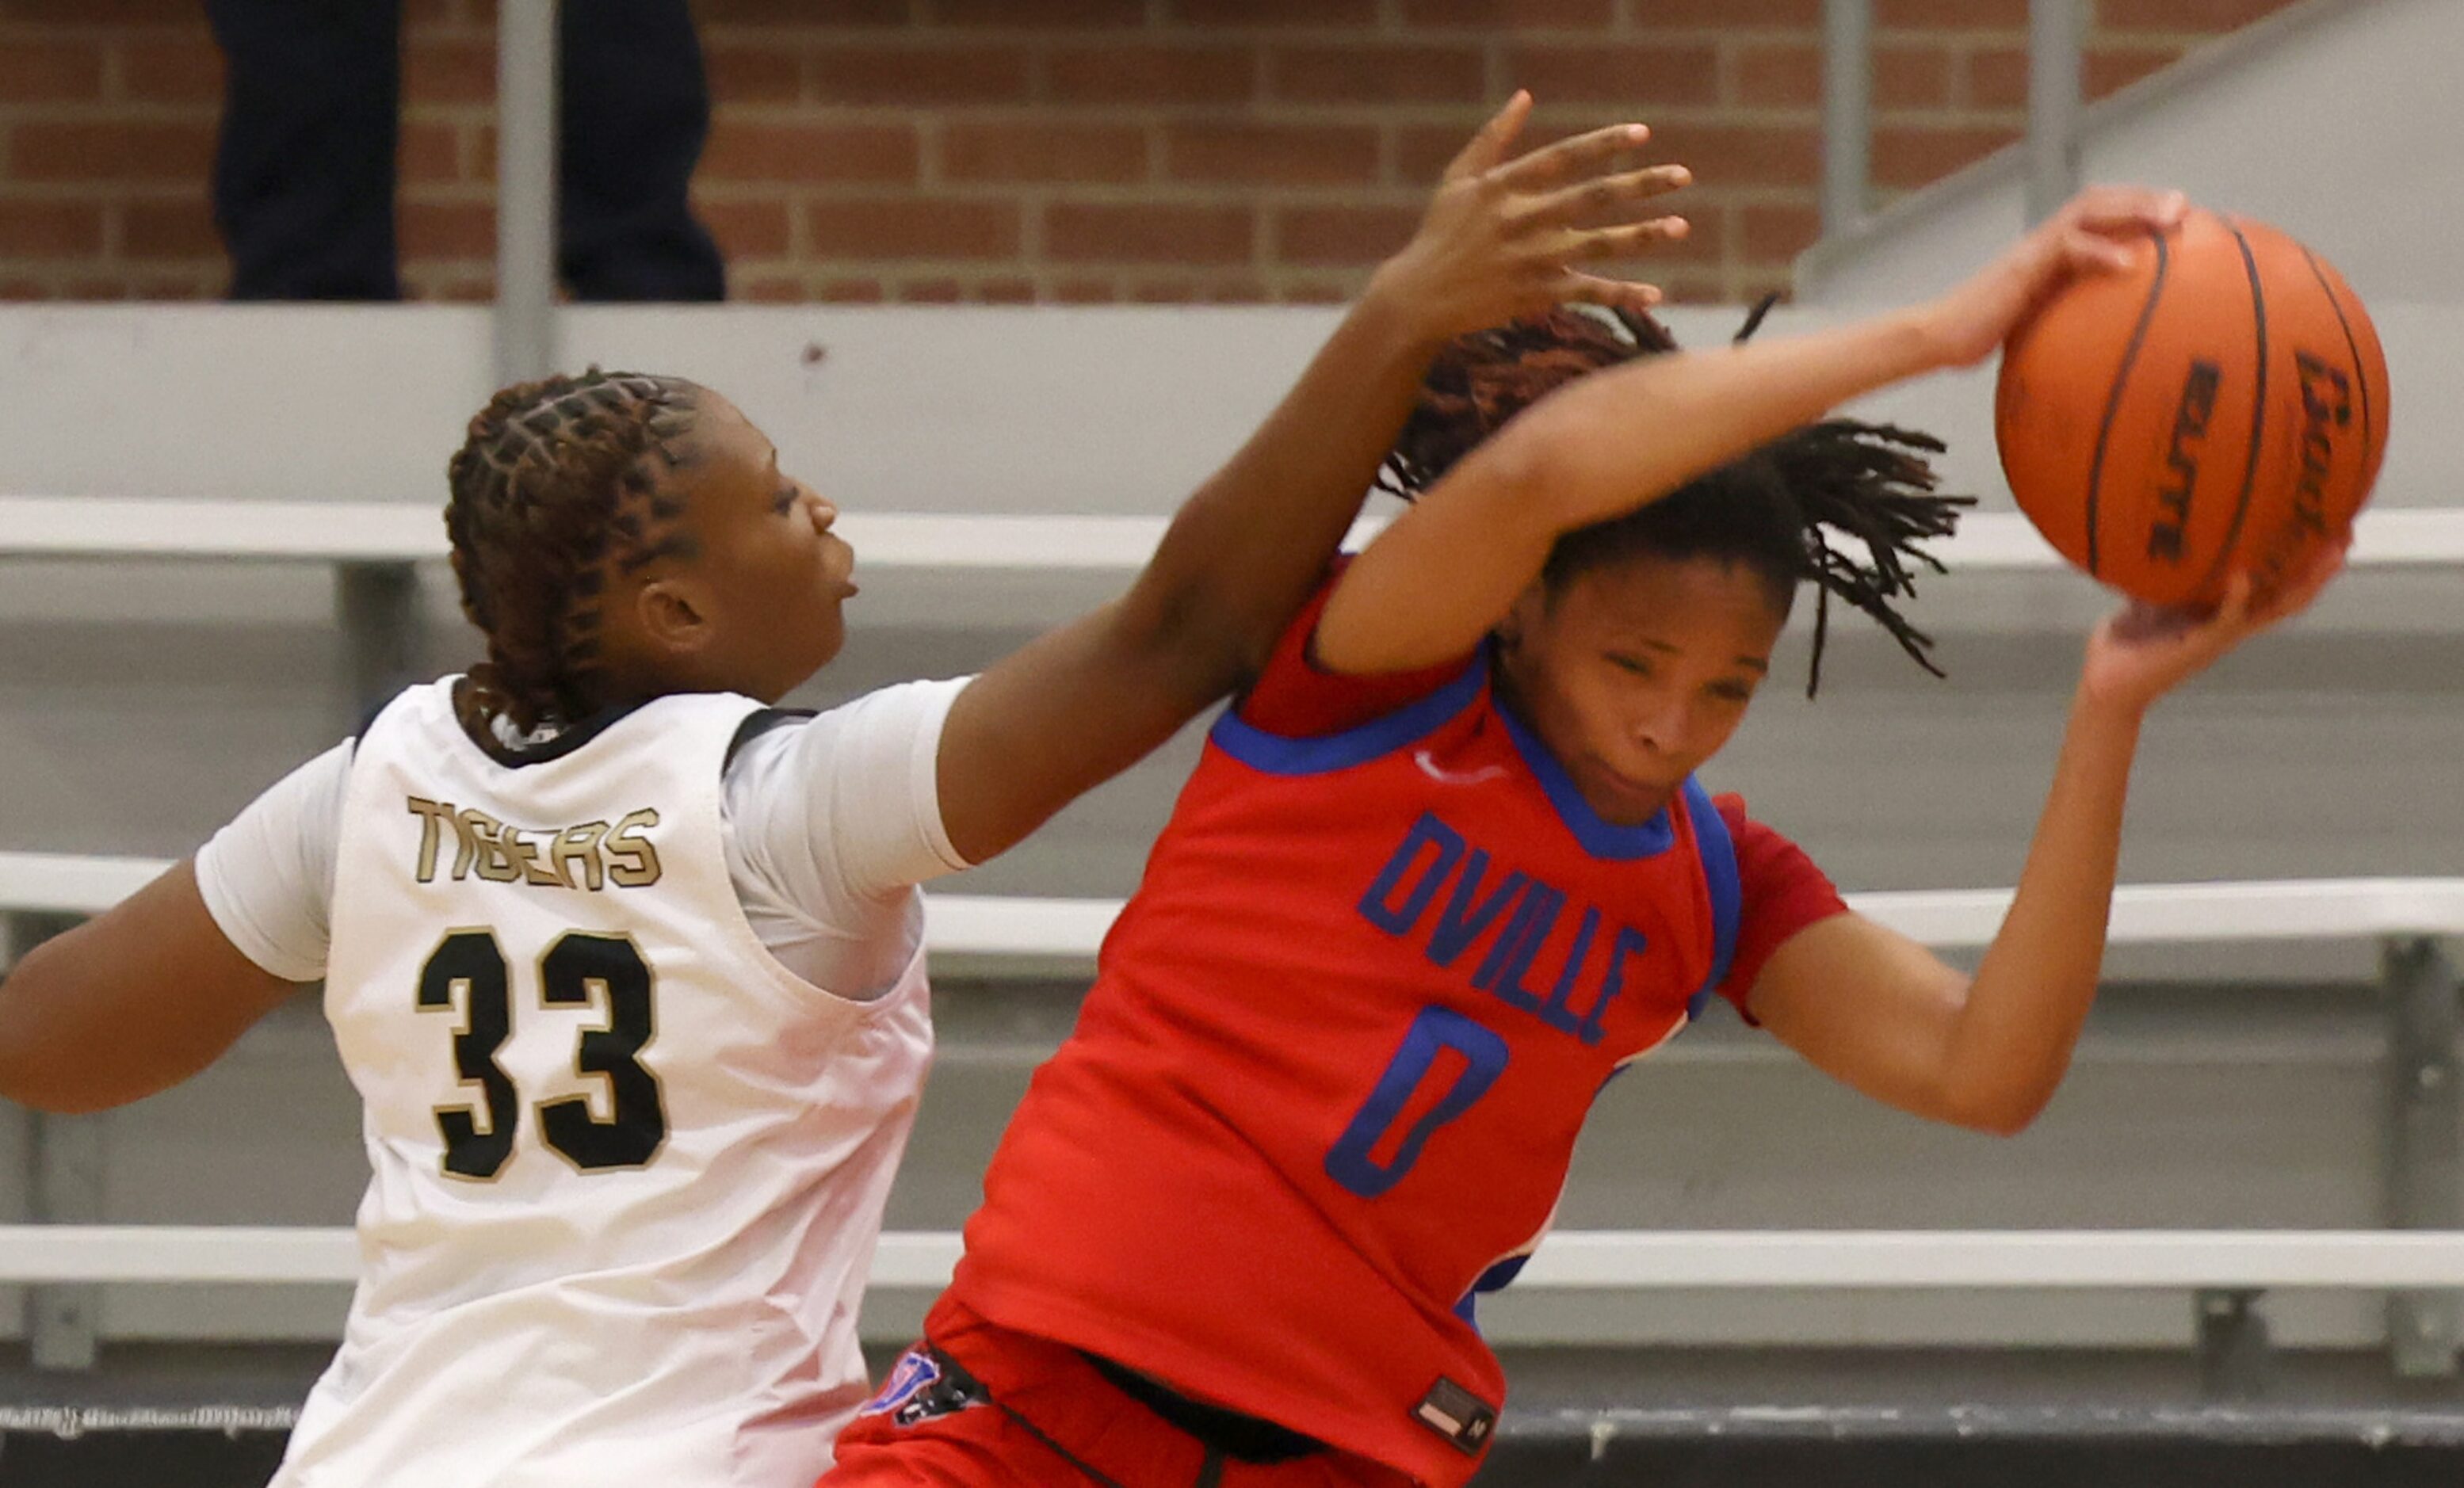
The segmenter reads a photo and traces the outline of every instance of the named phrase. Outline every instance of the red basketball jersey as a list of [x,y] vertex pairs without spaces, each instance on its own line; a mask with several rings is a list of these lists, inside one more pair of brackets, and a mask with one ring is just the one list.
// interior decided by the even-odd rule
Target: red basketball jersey
[[[1402,707],[1340,732],[1303,738],[1268,733],[1235,710],[1220,720],[1133,899],[1109,938],[1075,1033],[1035,1078],[991,1166],[951,1296],[995,1323],[1104,1354],[1202,1398],[1275,1421],[1437,1484],[1459,1484],[1476,1469],[1505,1393],[1499,1367],[1471,1324],[1471,1298],[1508,1280],[1551,1220],[1584,1115],[1607,1079],[1681,1030],[1721,981],[1737,937],[1741,882],[1727,824],[1693,781],[1657,821],[1632,827],[1601,821],[1536,738],[1495,703],[1484,661],[1472,660]],[[1290,643],[1278,666],[1305,666]]]

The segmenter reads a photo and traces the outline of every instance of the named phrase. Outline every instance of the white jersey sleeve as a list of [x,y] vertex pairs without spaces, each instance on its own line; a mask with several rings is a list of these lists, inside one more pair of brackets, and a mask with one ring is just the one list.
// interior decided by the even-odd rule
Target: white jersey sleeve
[[950,842],[940,815],[937,782],[938,743],[950,706],[968,679],[891,686],[812,718],[768,730],[743,743],[724,777],[730,868],[744,909],[761,942],[800,975],[861,1001],[894,987],[922,934],[921,908],[913,886],[969,866]]
[[324,975],[330,942],[330,907],[354,742],[348,739],[301,765],[260,796],[197,851],[194,867],[204,904],[223,933],[248,959],[271,974],[295,982],[314,982]]

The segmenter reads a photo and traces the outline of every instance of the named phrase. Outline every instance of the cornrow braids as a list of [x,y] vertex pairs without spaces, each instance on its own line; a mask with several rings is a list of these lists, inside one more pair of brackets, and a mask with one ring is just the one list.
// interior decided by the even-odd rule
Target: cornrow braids
[[[1873,617],[1928,673],[1943,674],[1930,656],[1932,638],[1902,615],[1898,602],[1914,594],[1916,567],[1945,568],[1921,543],[1949,534],[1972,498],[1938,495],[1930,457],[1946,447],[1923,432],[1837,418],[1801,427],[1633,513],[1561,536],[1549,556],[1543,580],[1553,590],[1581,571],[1637,553],[1743,561],[1768,580],[1783,614],[1801,581],[1815,581],[1818,607],[1807,694],[1816,692],[1834,596]],[[1562,307],[1547,315],[1461,338],[1441,352],[1423,380],[1422,397],[1379,474],[1377,486],[1408,501],[1436,483],[1455,462],[1529,405],[1578,377],[1623,361],[1677,349],[1673,336],[1650,316],[1618,311],[1612,320]],[[1776,295],[1756,304],[1736,339],[1743,342],[1759,326]],[[1864,548],[1861,559],[1833,542],[1832,531]]]
[[463,446],[450,460],[446,521],[464,613],[487,639],[488,662],[473,668],[465,716],[483,725],[499,716],[523,733],[559,730],[605,707],[599,602],[610,562],[627,573],[661,557],[691,555],[691,539],[675,528],[685,505],[649,460],[654,454],[668,470],[685,463],[699,388],[685,380],[592,368],[582,376],[560,376],[505,387],[470,422]]

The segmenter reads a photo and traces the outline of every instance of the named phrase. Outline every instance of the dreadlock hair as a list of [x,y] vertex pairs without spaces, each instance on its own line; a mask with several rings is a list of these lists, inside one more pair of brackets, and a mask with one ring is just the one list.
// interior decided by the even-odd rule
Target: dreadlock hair
[[684,463],[700,389],[679,379],[593,368],[580,377],[559,376],[502,388],[469,424],[464,444],[450,461],[446,521],[464,615],[486,636],[489,661],[472,669],[463,716],[479,727],[499,716],[523,733],[562,728],[605,707],[599,602],[611,559],[625,573],[664,556],[690,556],[691,539],[673,529],[685,507],[681,496],[662,484],[650,455],[670,470]]
[[[1782,616],[1804,580],[1816,583],[1818,610],[1807,695],[1817,690],[1833,597],[1871,615],[1928,673],[1943,675],[1929,655],[1933,639],[1901,615],[1897,602],[1915,593],[1913,564],[1945,569],[1920,543],[1951,533],[1969,498],[1935,495],[1937,478],[1927,458],[1946,448],[1929,434],[1837,418],[1800,427],[1634,512],[1562,535],[1547,558],[1542,580],[1551,593],[1584,571],[1639,554],[1740,562],[1764,579]],[[1548,315],[1461,337],[1439,355],[1423,381],[1421,397],[1378,476],[1378,487],[1408,500],[1429,488],[1461,457],[1547,393],[1592,371],[1678,348],[1667,329],[1648,315],[1617,309],[1612,319],[1562,306]],[[1751,336],[1777,296],[1756,305],[1736,340]],[[1834,545],[1824,529],[1836,530],[1863,547],[1862,560]]]

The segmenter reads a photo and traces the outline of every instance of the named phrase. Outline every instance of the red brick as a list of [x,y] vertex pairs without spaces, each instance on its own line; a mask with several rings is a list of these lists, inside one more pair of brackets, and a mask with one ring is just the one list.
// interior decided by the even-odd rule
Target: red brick
[[974,27],[998,27],[1045,31],[1066,28],[1141,27],[1145,20],[1145,0],[935,0],[935,18],[944,24]]
[[1468,47],[1374,44],[1355,46],[1278,48],[1268,55],[1269,92],[1276,98],[1299,102],[1347,104],[1434,102],[1478,102],[1485,95],[1485,60],[1480,52]]
[[739,26],[819,27],[824,26],[905,26],[913,19],[910,0],[694,0],[693,12],[703,30]]
[[1815,207],[1754,204],[1734,208],[1740,222],[1740,243],[1744,259],[1752,262],[1790,262],[1821,236],[1820,211]]
[[1056,103],[1193,105],[1234,103],[1247,100],[1256,93],[1257,54],[1249,48],[1225,46],[1122,45],[1054,50],[1046,60],[1047,92]]
[[1281,262],[1310,265],[1375,265],[1409,242],[1422,215],[1419,208],[1351,207],[1294,207],[1278,211],[1275,223],[1275,256]]
[[1013,257],[1022,251],[1021,210],[1013,204],[885,197],[874,201],[830,200],[806,205],[805,219],[810,254],[817,258],[893,259],[898,258],[987,259]]
[[1147,203],[1117,205],[1061,202],[1045,208],[1045,254],[1055,262],[1243,263],[1251,257],[1253,227],[1249,212],[1242,208]]
[[[2156,44],[2144,46],[2090,48],[2082,59],[2082,92],[2087,98],[2100,98],[2178,61],[2183,51],[2174,45]],[[2028,56],[2022,49],[1998,49],[1970,53],[1968,61],[1968,101],[1971,108],[2015,110],[2026,108],[2028,94]]]
[[915,181],[919,166],[919,149],[914,130],[907,125],[836,125],[810,123],[758,123],[722,117],[715,120],[700,164],[701,178],[715,182],[820,183],[846,182],[885,184]]
[[1209,304],[1259,304],[1270,302],[1272,295],[1261,281],[1243,276],[1212,282],[1205,289],[1205,299]]
[[221,51],[201,38],[195,41],[156,43],[125,41],[120,45],[120,64],[123,94],[129,98],[150,102],[215,102],[223,97],[225,70]]
[[397,217],[403,258],[492,259],[495,251],[495,212],[492,204],[473,202],[433,203],[412,200],[402,203]]
[[997,278],[983,281],[977,286],[974,297],[978,302],[995,304],[1033,304],[1039,297],[1035,284],[1030,280],[1020,278]]
[[1376,24],[1378,0],[1174,0],[1168,9],[1173,20],[1194,27],[1254,28],[1273,27],[1364,28]]
[[791,53],[751,45],[714,45],[705,48],[705,62],[715,106],[722,109],[735,104],[788,102],[800,98],[803,83],[801,59]]
[[1167,173],[1176,180],[1205,183],[1294,186],[1360,184],[1376,180],[1378,142],[1375,127],[1345,126],[1192,123],[1166,125],[1164,136]]
[[1604,29],[1614,21],[1613,0],[1402,0],[1401,18],[1406,29],[1474,29],[1488,33],[1521,30]]
[[0,104],[91,100],[100,96],[102,84],[102,50],[98,44],[12,38],[0,45]]
[[730,298],[754,302],[787,303],[802,301],[805,296],[803,281],[796,274],[744,274],[731,271]]
[[11,163],[18,178],[34,181],[156,181],[187,183],[203,179],[209,170],[214,144],[214,125],[203,122],[16,123],[11,131]]
[[2082,66],[2082,92],[2090,99],[2101,98],[2167,67],[2182,57],[2181,50],[2170,47],[2145,48],[2093,48],[2084,55]]
[[1550,103],[1612,103],[1634,108],[1711,103],[1717,98],[1716,56],[1709,45],[1598,45],[1518,46],[1507,50],[1504,71],[1508,86],[1528,88],[1536,99]]
[[1055,286],[1051,302],[1062,304],[1107,304],[1115,302],[1120,298],[1118,286],[1107,280],[1063,280]]
[[1302,280],[1285,284],[1278,297],[1281,302],[1307,304],[1339,304],[1349,301],[1356,292],[1353,286],[1331,280]]
[[162,0],[0,0],[0,23],[13,22],[40,26],[179,28],[206,35],[201,8]]
[[808,57],[817,98],[825,103],[905,105],[1026,102],[1029,96],[1028,54],[1022,46],[877,47],[849,45],[817,48]]
[[461,178],[459,127],[450,123],[406,120],[401,127],[398,171],[405,184],[457,183]]
[[493,42],[468,39],[428,40],[412,38],[404,49],[404,97],[417,102],[463,103],[489,102],[495,98],[496,53]]
[[2019,138],[2019,131],[2010,128],[1964,126],[1939,127],[1894,125],[1877,129],[1873,149],[1874,178],[1878,185],[1890,187],[1914,187],[1929,184],[2009,144]]
[[709,228],[728,260],[786,257],[792,247],[792,228],[787,204],[774,198],[756,200],[717,202],[695,201],[694,213]]
[[2025,49],[2001,48],[1969,52],[1966,61],[1966,99],[1969,107],[1980,109],[2020,109],[2026,106],[2029,89],[2029,58]]
[[18,302],[47,300],[55,297],[53,291],[38,279],[22,278],[0,278],[0,301]]
[[0,202],[0,258],[60,258],[99,255],[103,247],[103,215],[100,208],[92,204],[12,200]]
[[880,281],[869,279],[836,278],[823,282],[815,296],[825,302],[847,303],[879,303],[887,298],[887,288]]
[[1713,30],[1782,29],[1815,30],[1820,25],[1823,0],[1634,0],[1632,13],[1635,23],[1645,30],[1671,29]]
[[1933,45],[1878,46],[1874,57],[1873,95],[1877,107],[1886,110],[1937,109],[1948,106],[1952,57],[1947,49]]
[[1818,176],[1820,157],[1819,130],[1811,125],[1697,124],[1680,121],[1657,127],[1649,148],[1653,160],[1686,165],[1702,186],[1715,188],[1752,186],[1811,184]]
[[2142,30],[2174,33],[2229,32],[2282,10],[2293,0],[2099,0],[2097,21],[2106,31]]
[[958,280],[948,278],[932,278],[928,279],[903,281],[898,287],[897,298],[903,303],[955,304],[962,302],[966,296],[963,287]]
[[1133,285],[1129,297],[1132,302],[1149,304],[1186,304],[1200,300],[1203,292],[1197,282],[1189,279],[1174,278],[1159,280],[1142,280]]
[[1876,0],[1874,19],[1878,28],[1935,29],[1971,31],[2026,31],[2030,0]]
[[187,259],[219,257],[225,249],[213,228],[206,202],[200,201],[132,203],[122,209],[122,250],[125,256],[135,260]]
[[1819,104],[1823,84],[1823,52],[1814,44],[1787,43],[1741,47],[1734,60],[1734,95],[1728,101],[1748,107],[1812,107]]
[[1061,125],[1027,122],[994,124],[950,124],[944,127],[938,150],[943,177],[956,181],[1118,183],[1139,181],[1147,175],[1147,143],[1143,131],[1133,126]]

